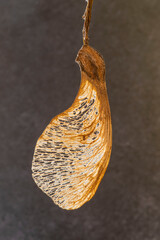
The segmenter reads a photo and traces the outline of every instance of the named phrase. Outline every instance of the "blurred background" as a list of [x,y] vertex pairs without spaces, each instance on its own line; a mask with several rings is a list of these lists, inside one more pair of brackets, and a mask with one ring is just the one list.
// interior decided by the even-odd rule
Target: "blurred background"
[[89,240],[160,240],[160,234],[160,30],[160,0],[137,0],[133,1],[123,0],[100,0],[94,0],[90,33],[90,44],[102,54],[105,60],[107,73],[106,77],[113,124],[113,147],[110,163],[106,173],[93,199],[77,210],[71,211],[62,210],[36,186],[31,175],[31,164],[36,140],[53,117],[66,109],[72,104],[80,85],[80,72],[75,60],[78,51],[82,45],[82,17],[87,3],[83,0],[13,0],[0,0],[0,124],[1,128],[0,141],[0,240]]

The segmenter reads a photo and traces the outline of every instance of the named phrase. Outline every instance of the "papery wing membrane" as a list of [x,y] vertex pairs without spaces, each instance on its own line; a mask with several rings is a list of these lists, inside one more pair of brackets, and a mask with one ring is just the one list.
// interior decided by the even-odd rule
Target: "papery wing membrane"
[[109,129],[110,125],[100,113],[101,104],[97,96],[97,92],[87,80],[85,84],[81,87],[77,96],[72,106],[67,110],[53,119],[47,127],[37,142],[35,150],[32,168],[33,173],[33,177],[38,186],[49,196],[53,199],[54,202],[63,208],[68,209],[75,209],[81,206],[93,196],[106,170],[110,155],[111,146],[107,144],[110,137]]

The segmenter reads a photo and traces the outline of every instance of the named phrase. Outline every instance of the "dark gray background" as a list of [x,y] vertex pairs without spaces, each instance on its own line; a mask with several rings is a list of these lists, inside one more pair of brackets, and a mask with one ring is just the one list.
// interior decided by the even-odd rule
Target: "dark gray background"
[[78,65],[74,62],[76,55],[82,44],[81,30],[83,22],[81,18],[86,4],[84,0],[0,0],[0,125],[1,129],[0,142],[0,240],[86,240],[90,239],[103,240],[160,240],[160,234],[160,97],[160,0],[137,0],[133,1],[123,0],[94,0],[93,11],[90,33],[90,44],[102,54],[105,60],[107,69],[107,84],[112,115],[113,131],[113,146],[110,164],[94,198],[79,209],[74,211],[65,211],[56,206],[35,184],[31,176],[31,165],[34,148],[36,141],[46,126],[54,116],[68,108],[72,103],[77,93],[80,82],[80,74]]

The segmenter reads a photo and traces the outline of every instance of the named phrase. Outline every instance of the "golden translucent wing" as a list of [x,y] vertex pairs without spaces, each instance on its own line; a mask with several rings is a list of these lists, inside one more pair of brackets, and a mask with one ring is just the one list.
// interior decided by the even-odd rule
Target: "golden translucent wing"
[[91,82],[86,79],[80,83],[81,85],[78,94],[73,104],[69,109],[52,119],[52,120],[38,140],[35,149],[32,167],[33,177],[36,183],[56,204],[65,209],[76,209],[83,205],[86,201],[90,200],[95,193],[98,186],[106,170],[110,157],[112,140],[111,131],[111,119],[106,88],[104,88],[104,92],[102,98],[100,97],[100,93],[96,87]]

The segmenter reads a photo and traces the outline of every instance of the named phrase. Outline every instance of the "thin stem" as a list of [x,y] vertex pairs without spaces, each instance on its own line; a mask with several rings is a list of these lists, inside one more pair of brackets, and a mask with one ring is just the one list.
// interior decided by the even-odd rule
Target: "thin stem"
[[89,26],[91,19],[91,13],[93,2],[93,0],[87,0],[87,4],[84,15],[83,16],[84,22],[83,31],[82,29],[83,37],[83,43],[84,45],[88,45],[89,43],[88,30],[89,32]]

